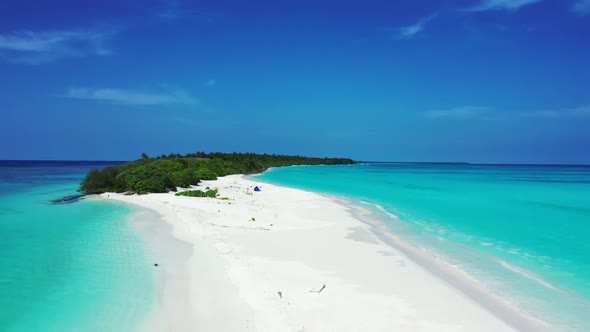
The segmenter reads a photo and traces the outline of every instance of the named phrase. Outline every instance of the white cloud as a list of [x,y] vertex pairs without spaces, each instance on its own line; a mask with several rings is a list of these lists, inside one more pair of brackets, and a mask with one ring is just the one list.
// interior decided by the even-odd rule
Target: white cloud
[[546,110],[540,110],[525,112],[520,112],[514,113],[518,116],[524,117],[541,118],[547,118],[570,117],[590,117],[590,104],[572,108],[555,109],[553,110],[550,109]]
[[590,104],[572,108],[553,109],[511,112],[495,112],[491,109],[486,107],[467,106],[457,107],[449,109],[435,110],[431,110],[423,112],[424,116],[431,119],[440,119],[444,118],[453,119],[503,119],[526,118],[571,118],[590,117]]
[[433,14],[422,18],[415,23],[411,25],[397,28],[395,38],[398,39],[408,39],[412,38],[417,34],[423,31],[426,27],[437,15]]
[[572,11],[580,15],[586,15],[590,14],[590,0],[576,0],[573,5],[571,9],[572,9]]
[[196,20],[203,22],[210,22],[218,18],[223,16],[223,14],[218,12],[213,12],[209,11],[199,10],[189,8],[178,1],[174,0],[170,0],[168,1],[164,1],[164,7],[159,11],[155,13],[156,17],[162,20],[173,20],[184,19],[184,18]]
[[179,5],[177,1],[169,1],[165,2],[165,8],[159,12],[157,13],[157,17],[164,20],[173,20],[177,19],[183,15],[181,10],[179,9]]
[[480,11],[501,10],[514,12],[525,6],[541,2],[543,0],[481,0],[480,3],[474,6],[467,9],[467,11]]
[[218,82],[214,79],[211,79],[207,80],[204,84],[204,85],[209,87],[212,86],[216,85],[217,83]]
[[449,109],[435,110],[429,110],[424,112],[425,116],[432,119],[448,118],[457,119],[462,119],[477,118],[485,115],[489,113],[489,108],[485,107],[467,106],[462,106]]
[[226,118],[222,119],[199,119],[183,117],[178,117],[173,119],[179,123],[186,126],[191,127],[202,129],[220,129],[225,128],[232,127],[240,123],[235,120]]
[[0,34],[0,56],[7,61],[12,62],[30,64],[40,64],[50,62],[61,58],[70,57],[80,57],[93,55],[100,56],[108,55],[113,52],[105,46],[105,41],[114,33],[105,32],[74,30],[55,30],[51,31],[33,32],[35,31],[21,31],[17,32]]
[[197,104],[198,100],[184,92],[179,90],[168,93],[151,93],[122,89],[105,88],[103,89],[77,88],[70,88],[62,97],[77,99],[83,99],[133,105],[154,105],[177,104]]

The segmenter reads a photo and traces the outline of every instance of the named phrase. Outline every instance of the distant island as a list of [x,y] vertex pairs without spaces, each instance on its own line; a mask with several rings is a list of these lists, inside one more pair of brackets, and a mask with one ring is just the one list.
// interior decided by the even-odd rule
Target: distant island
[[186,188],[192,185],[196,185],[202,180],[214,180],[218,177],[234,174],[254,174],[262,172],[271,167],[275,167],[299,165],[343,165],[356,163],[351,159],[343,158],[317,158],[297,156],[277,155],[246,153],[210,153],[198,152],[184,155],[177,154],[163,155],[153,158],[144,153],[140,159],[119,165],[111,166],[102,169],[92,168],[81,183],[79,190],[85,194],[98,194],[106,192],[126,192],[140,194],[169,192],[176,191],[178,187]]

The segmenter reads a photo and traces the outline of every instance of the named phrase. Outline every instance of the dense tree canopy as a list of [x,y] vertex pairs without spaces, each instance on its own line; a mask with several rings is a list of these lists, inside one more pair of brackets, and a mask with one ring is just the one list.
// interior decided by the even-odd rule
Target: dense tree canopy
[[130,192],[139,194],[175,191],[177,187],[185,187],[198,184],[200,180],[213,180],[220,176],[235,174],[253,174],[262,172],[271,167],[299,165],[327,165],[354,164],[354,160],[342,158],[311,158],[307,157],[245,153],[209,153],[199,152],[182,156],[178,154],[163,155],[156,158],[151,158],[143,152],[140,159],[120,165],[107,167],[101,170],[92,168],[81,183],[80,190],[85,193],[92,194],[107,192]]

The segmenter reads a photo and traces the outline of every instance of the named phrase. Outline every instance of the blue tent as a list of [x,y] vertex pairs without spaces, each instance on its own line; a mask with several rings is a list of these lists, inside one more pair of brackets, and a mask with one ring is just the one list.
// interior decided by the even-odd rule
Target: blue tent
[[260,192],[261,190],[257,185],[254,189],[254,191]]

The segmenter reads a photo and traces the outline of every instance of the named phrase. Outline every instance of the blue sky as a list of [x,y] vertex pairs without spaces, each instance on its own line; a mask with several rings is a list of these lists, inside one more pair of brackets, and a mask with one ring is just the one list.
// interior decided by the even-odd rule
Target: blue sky
[[259,152],[327,156],[344,156],[362,160],[495,162],[500,163],[590,163],[590,0],[284,1],[154,1],[48,2],[4,0],[0,17],[0,159],[133,159],[143,152],[153,155],[172,152],[217,151]]

